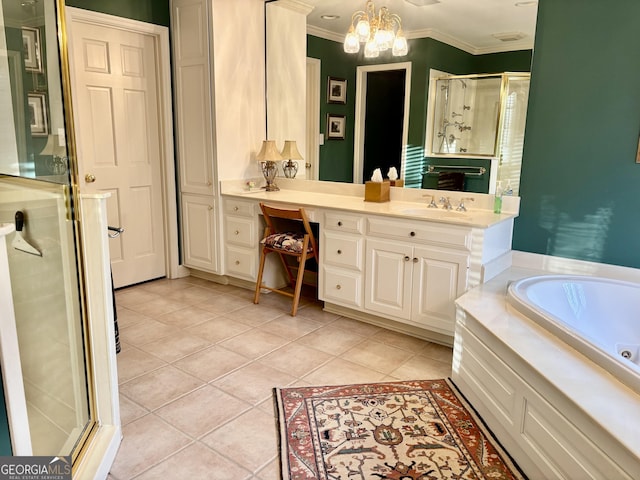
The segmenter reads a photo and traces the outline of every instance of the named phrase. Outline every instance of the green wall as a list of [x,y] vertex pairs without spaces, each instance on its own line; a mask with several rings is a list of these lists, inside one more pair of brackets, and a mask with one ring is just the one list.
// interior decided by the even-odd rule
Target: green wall
[[170,26],[170,11],[169,0],[65,0],[65,5],[113,15],[132,19],[164,26]]
[[520,217],[515,222],[513,248],[518,250],[640,268],[640,164],[635,163],[640,127],[640,27],[640,0],[540,0],[532,73],[532,78],[523,156]]
[[[321,94],[321,131],[326,132],[326,113],[345,114],[347,119],[345,140],[325,140],[325,144],[320,147],[320,179],[325,180],[349,182],[353,181],[353,143],[355,110],[356,70],[358,66],[384,63],[411,62],[412,66],[411,89],[411,100],[409,116],[407,162],[405,177],[407,186],[421,187],[424,155],[429,70],[433,68],[455,74],[484,73],[494,73],[506,71],[529,71],[531,63],[531,50],[475,56],[431,38],[409,40],[409,54],[404,57],[393,57],[382,54],[378,59],[365,59],[362,51],[356,55],[344,53],[342,43],[307,35],[307,56],[321,59],[321,77],[323,84]],[[347,105],[326,104],[326,83],[329,76],[347,79]]]

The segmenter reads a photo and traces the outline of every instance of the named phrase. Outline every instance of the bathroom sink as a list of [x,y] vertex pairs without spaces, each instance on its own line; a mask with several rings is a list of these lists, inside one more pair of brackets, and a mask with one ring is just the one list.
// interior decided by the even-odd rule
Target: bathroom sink
[[453,210],[446,210],[423,207],[409,207],[407,208],[400,208],[396,210],[397,213],[412,216],[418,216],[426,218],[447,218],[464,220],[470,218],[469,212],[464,212]]

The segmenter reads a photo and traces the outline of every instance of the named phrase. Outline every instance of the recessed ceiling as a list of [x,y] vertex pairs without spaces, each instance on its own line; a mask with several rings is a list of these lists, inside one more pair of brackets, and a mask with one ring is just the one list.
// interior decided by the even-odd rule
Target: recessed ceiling
[[[528,49],[533,48],[537,10],[537,2],[517,0],[438,0],[386,0],[374,2],[377,11],[383,5],[401,17],[403,30],[408,38],[430,37],[444,42],[473,54],[478,54]],[[342,42],[351,22],[352,14],[356,11],[365,9],[366,0],[299,0],[314,7],[308,17],[308,33],[318,36]],[[324,15],[338,16],[338,19],[330,20],[322,19]],[[501,38],[510,37],[512,41],[505,41]]]

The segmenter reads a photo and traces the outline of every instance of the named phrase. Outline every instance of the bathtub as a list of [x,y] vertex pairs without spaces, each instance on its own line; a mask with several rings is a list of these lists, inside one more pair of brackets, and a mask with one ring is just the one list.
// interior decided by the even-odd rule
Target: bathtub
[[525,278],[509,284],[507,296],[509,304],[521,313],[547,330],[609,372],[627,386],[640,393],[640,284],[597,277],[562,275],[545,275]]

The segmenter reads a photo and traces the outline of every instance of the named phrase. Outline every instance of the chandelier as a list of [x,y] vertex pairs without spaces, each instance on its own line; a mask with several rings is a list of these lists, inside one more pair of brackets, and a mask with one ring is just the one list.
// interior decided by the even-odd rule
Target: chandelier
[[396,14],[390,13],[387,7],[381,7],[377,14],[372,0],[368,0],[366,4],[366,11],[357,11],[352,16],[352,22],[344,42],[344,52],[349,53],[358,53],[360,49],[360,43],[365,43],[364,54],[366,58],[377,58],[381,52],[391,49],[393,56],[405,56],[408,52],[408,44],[401,27],[401,18]]

